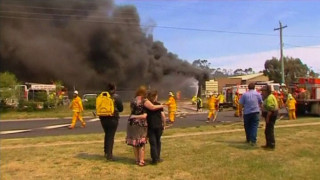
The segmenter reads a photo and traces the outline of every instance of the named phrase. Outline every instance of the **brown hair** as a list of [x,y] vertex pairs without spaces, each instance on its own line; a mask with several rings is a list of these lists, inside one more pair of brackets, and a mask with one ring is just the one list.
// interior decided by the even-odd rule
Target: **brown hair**
[[147,96],[148,100],[150,100],[152,102],[154,102],[156,97],[158,94],[159,93],[155,90],[150,91],[148,94],[148,98]]
[[137,90],[135,94],[136,98],[138,96],[146,97],[147,91],[147,90],[145,86],[140,86]]

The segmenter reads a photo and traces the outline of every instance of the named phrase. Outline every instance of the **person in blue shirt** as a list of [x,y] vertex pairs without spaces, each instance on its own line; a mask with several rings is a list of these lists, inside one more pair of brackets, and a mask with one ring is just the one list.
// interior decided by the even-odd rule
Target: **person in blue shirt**
[[255,89],[255,84],[251,82],[248,86],[248,91],[242,95],[239,102],[244,109],[243,117],[244,119],[244,125],[246,137],[246,142],[253,146],[257,145],[256,144],[257,138],[257,129],[259,124],[259,120],[260,108],[262,104],[263,103],[261,94],[258,93]]

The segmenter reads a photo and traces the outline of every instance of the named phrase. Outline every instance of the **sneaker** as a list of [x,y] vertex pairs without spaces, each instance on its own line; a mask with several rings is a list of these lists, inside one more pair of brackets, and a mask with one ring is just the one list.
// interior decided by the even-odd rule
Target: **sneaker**
[[161,158],[156,161],[159,163],[163,162],[163,158],[162,160]]
[[256,147],[256,143],[254,142],[250,142],[252,141],[249,142],[250,146],[255,147]]
[[86,124],[84,123],[80,126],[83,128],[87,127],[86,126]]

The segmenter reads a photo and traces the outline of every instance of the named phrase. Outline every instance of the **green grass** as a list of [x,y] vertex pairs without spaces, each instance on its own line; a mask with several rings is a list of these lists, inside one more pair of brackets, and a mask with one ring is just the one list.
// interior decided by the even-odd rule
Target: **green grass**
[[[72,117],[72,110],[71,110],[66,106],[61,106],[54,109],[41,110],[37,111],[29,112],[9,111],[5,112],[1,112],[1,116],[0,114],[2,120],[19,119],[41,118],[59,118]],[[130,108],[129,109],[129,104],[130,103],[126,102],[124,104],[124,111],[120,114],[129,114]],[[92,111],[94,111],[94,109],[85,109],[83,113],[83,116],[93,116]]]
[[[265,142],[263,129],[258,129],[258,147],[252,147],[244,142],[244,132],[227,132],[231,130],[243,129],[241,123],[235,124],[220,125],[215,128],[211,126],[203,126],[180,129],[170,129],[166,130],[162,139],[162,157],[165,161],[155,166],[149,165],[140,168],[134,164],[132,148],[124,144],[125,132],[116,133],[116,140],[114,148],[114,153],[117,158],[116,162],[107,162],[103,156],[103,134],[78,135],[15,139],[1,139],[1,172],[0,179],[117,179],[223,179],[319,179],[320,173],[320,137],[319,125],[302,125],[306,123],[319,122],[318,118],[309,118],[292,121],[278,121],[277,125],[299,124],[303,126],[291,127],[280,127],[275,129],[277,148],[273,151],[267,151],[260,148]],[[146,161],[150,160],[149,144],[146,148]]]

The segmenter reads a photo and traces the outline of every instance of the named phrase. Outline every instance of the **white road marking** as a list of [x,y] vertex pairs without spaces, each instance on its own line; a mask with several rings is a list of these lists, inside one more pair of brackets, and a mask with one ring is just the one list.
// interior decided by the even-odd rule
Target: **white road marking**
[[2,135],[7,134],[20,133],[25,132],[29,132],[33,130],[31,129],[28,129],[24,130],[19,130],[5,131],[1,131],[0,134]]
[[71,124],[61,124],[63,125],[58,125],[48,126],[41,128],[38,129],[53,129],[63,127],[69,126]]
[[95,118],[93,119],[86,121],[88,122],[92,122],[100,120],[99,118]]
[[[37,128],[32,129],[18,130],[4,131],[0,131],[0,135],[11,134],[17,133],[28,132],[38,129],[53,129],[63,127],[69,126],[71,124],[62,124],[60,125],[56,125],[48,126]],[[92,122],[97,121],[100,119],[98,118],[93,118],[95,119],[91,119],[86,122]]]

